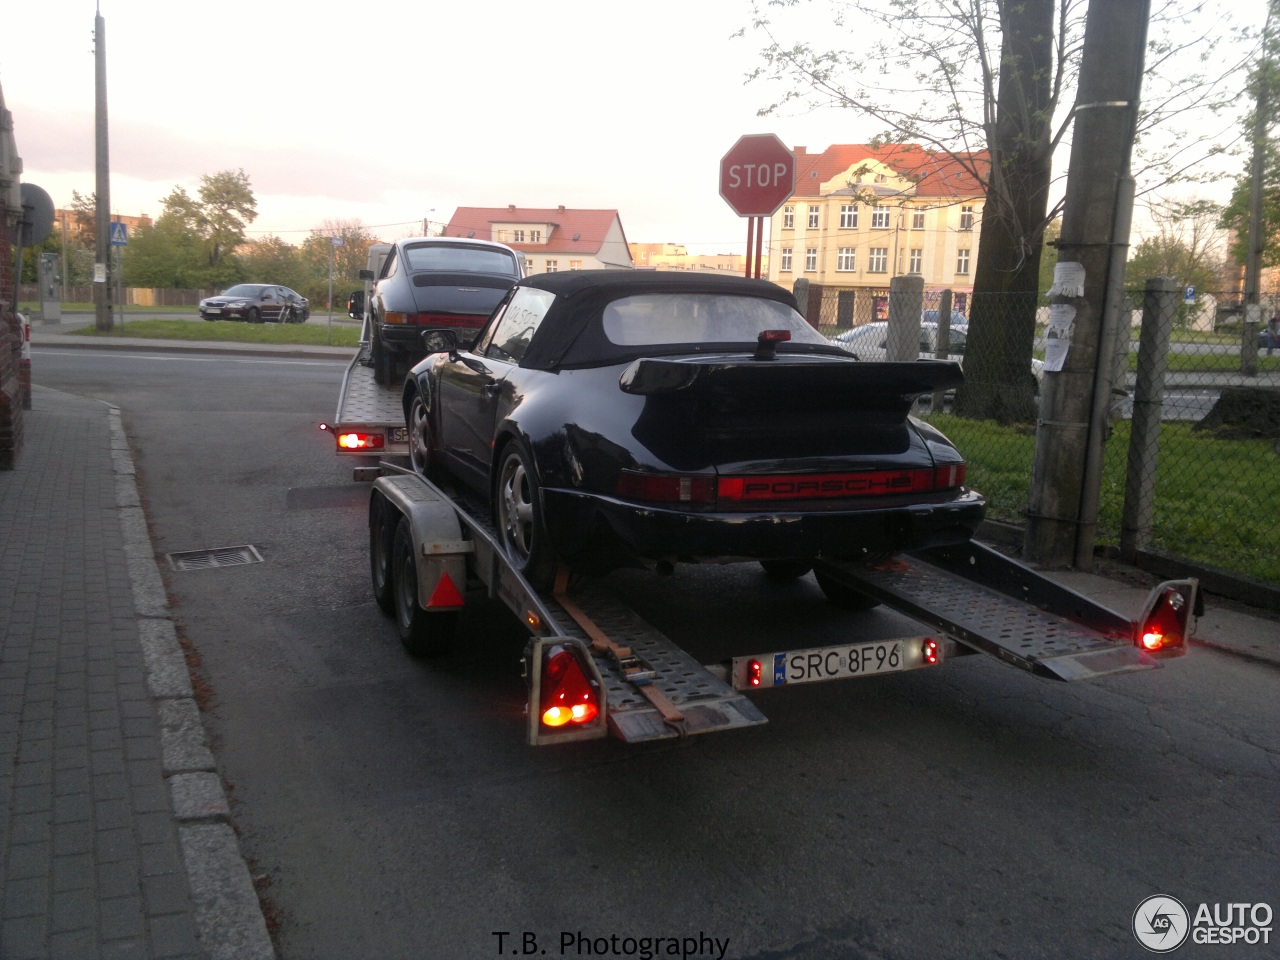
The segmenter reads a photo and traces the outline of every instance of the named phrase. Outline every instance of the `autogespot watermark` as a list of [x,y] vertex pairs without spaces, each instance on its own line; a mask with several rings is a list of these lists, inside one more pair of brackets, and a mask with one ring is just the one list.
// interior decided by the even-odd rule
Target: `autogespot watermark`
[[1200,903],[1193,914],[1176,898],[1166,895],[1154,895],[1142,901],[1133,914],[1132,927],[1135,937],[1144,948],[1154,953],[1169,953],[1179,948],[1189,939],[1198,944],[1269,944],[1273,912],[1268,903]]

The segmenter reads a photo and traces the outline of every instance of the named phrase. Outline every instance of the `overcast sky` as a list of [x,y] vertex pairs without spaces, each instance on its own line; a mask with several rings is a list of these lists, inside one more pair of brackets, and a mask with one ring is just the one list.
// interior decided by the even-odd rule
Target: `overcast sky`
[[[99,0],[106,27],[112,207],[117,214],[158,216],[161,200],[177,184],[195,195],[201,175],[241,167],[250,178],[260,210],[251,235],[274,234],[295,243],[326,221],[358,220],[383,240],[415,234],[424,218],[447,221],[456,206],[559,206],[617,209],[631,242],[684,242],[692,253],[727,252],[745,247],[745,225],[718,196],[718,160],[741,134],[769,132],[816,152],[833,143],[865,142],[877,129],[847,111],[762,119],[755,112],[777,92],[744,76],[760,64],[761,35],[732,36],[752,18],[750,0],[653,0],[625,6],[594,0],[386,0],[361,4],[306,4],[259,0],[222,0],[215,4],[151,0]],[[23,180],[44,187],[58,207],[94,190],[94,0],[9,1],[0,34],[0,81],[25,167]],[[1262,7],[1262,0],[1228,0],[1227,6]]]

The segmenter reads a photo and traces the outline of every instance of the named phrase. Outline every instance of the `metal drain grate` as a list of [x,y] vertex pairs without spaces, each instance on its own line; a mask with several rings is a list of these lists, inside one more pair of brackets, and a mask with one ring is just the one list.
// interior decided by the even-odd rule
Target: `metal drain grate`
[[263,558],[253,545],[240,546],[170,553],[167,557],[172,568],[177,571],[184,571],[227,567],[262,562]]

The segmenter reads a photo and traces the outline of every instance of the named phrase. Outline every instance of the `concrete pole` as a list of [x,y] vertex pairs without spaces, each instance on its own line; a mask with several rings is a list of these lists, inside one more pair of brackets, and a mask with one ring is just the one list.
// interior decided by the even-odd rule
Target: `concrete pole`
[[890,281],[889,313],[886,352],[889,361],[918,360],[921,328],[921,315],[923,303],[923,277],[916,274],[893,277]]
[[1132,148],[1150,0],[1113,0],[1089,5],[1078,91],[1062,233],[1058,243],[1060,272],[1069,264],[1084,274],[1080,289],[1055,289],[1054,304],[1061,310],[1073,311],[1066,355],[1061,371],[1045,371],[1024,547],[1026,557],[1047,567],[1089,566],[1092,550],[1092,525],[1082,526],[1089,499],[1086,478],[1091,446],[1097,457],[1101,438],[1094,435],[1105,418],[1105,411],[1094,411],[1100,396],[1109,401],[1114,332],[1105,330],[1104,318],[1110,287],[1124,276],[1113,277],[1112,246],[1117,242],[1116,223]]
[[1159,435],[1171,332],[1180,290],[1177,280],[1167,277],[1148,278],[1145,288],[1126,477],[1120,547],[1121,559],[1132,564],[1138,552],[1149,548],[1152,528]]
[[106,78],[105,21],[99,11],[95,17],[95,140],[96,161],[95,212],[95,260],[107,272],[102,282],[94,282],[95,311],[97,331],[110,332],[113,326],[110,227],[110,204],[108,126]]

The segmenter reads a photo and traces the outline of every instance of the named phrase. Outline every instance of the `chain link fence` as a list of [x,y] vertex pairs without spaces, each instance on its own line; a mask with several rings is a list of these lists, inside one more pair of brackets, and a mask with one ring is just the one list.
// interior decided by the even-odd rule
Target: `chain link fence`
[[[1137,551],[1185,560],[1274,585],[1280,583],[1280,292],[1263,296],[1257,309],[1246,309],[1235,295],[1185,291],[1163,279],[1128,292],[1113,354],[1110,429],[1105,446],[1096,543],[1128,555]],[[901,290],[895,277],[893,289],[851,291],[800,283],[796,295],[810,322],[832,340],[870,361],[920,356],[949,356],[963,364],[967,382],[951,395],[921,398],[916,413],[943,431],[967,458],[969,484],[987,496],[991,518],[1022,524],[1028,507],[1035,450],[1040,386],[1065,342],[1051,335],[1049,306],[1032,295],[978,296],[942,291]],[[891,332],[905,324],[919,331],[919,343],[895,340]]]

